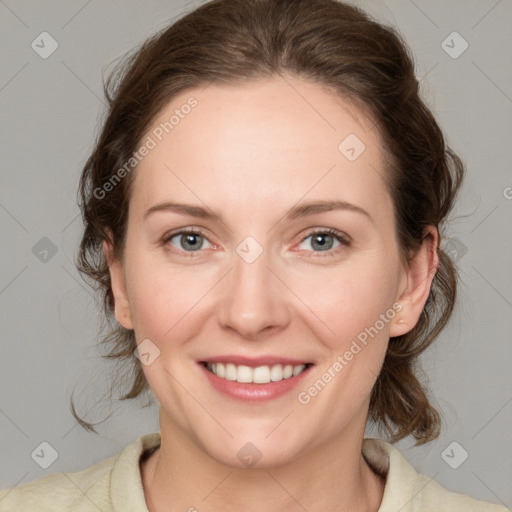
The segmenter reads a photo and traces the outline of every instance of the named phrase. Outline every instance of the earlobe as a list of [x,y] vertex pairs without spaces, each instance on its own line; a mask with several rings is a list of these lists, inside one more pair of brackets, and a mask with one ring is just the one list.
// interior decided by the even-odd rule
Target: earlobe
[[115,312],[115,316],[119,324],[128,329],[133,329],[132,317],[128,298],[126,290],[126,282],[123,269],[121,263],[114,257],[112,244],[105,240],[103,243],[103,249],[105,257],[108,263],[111,283],[112,292],[114,297]]
[[395,317],[391,323],[390,330],[390,337],[394,337],[402,335],[412,330],[417,323],[419,319],[429,295],[433,279],[437,270],[439,262],[437,250],[439,237],[437,229],[433,226],[429,226],[425,231],[422,245],[409,262],[405,271],[406,284],[397,301],[402,305],[402,309]]

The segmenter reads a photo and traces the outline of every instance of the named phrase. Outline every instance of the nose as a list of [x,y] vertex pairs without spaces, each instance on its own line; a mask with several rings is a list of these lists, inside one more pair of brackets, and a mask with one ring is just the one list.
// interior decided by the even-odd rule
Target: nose
[[287,326],[290,320],[290,305],[288,301],[290,294],[287,288],[274,270],[270,268],[265,251],[254,261],[249,263],[235,253],[233,267],[223,281],[222,296],[217,313],[218,320],[223,329],[235,331],[237,335],[245,339],[254,340],[283,329]]

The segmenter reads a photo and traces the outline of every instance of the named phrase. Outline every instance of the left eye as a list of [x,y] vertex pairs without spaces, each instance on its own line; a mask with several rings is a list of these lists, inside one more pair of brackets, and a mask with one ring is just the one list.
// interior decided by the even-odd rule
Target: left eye
[[343,245],[349,245],[349,242],[346,237],[336,231],[332,230],[326,230],[322,231],[316,231],[310,234],[302,240],[302,244],[311,238],[311,242],[310,243],[312,247],[316,246],[319,250],[313,252],[327,252],[333,248],[333,244],[337,241],[339,245],[335,249]]

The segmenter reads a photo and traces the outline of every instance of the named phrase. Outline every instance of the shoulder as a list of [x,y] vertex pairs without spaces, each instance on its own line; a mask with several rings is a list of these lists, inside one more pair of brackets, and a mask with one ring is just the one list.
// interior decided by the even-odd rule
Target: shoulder
[[436,482],[430,477],[423,475],[418,475],[415,485],[418,493],[411,498],[417,503],[410,510],[416,512],[449,512],[461,510],[468,512],[510,512],[510,509],[503,506],[476,499],[467,495],[450,491]]
[[0,491],[0,512],[27,512],[31,511],[46,512],[102,510],[104,512],[108,512],[109,508],[105,507],[109,492],[109,480],[111,470],[115,463],[117,457],[112,457],[81,471],[66,473],[62,472],[50,474],[25,484],[19,485],[13,488]]
[[434,480],[434,477],[429,477],[418,473],[399,451],[392,445],[382,440],[369,438],[363,440],[362,454],[369,465],[378,473],[386,477],[386,482],[382,502],[378,512],[395,512],[399,510],[403,512],[451,512],[455,511],[474,512],[511,512],[506,507],[479,500],[467,495],[449,491]]
[[160,433],[142,435],[133,443],[129,445],[118,455],[104,460],[95,465],[80,471],[68,473],[63,472],[50,474],[31,482],[0,491],[0,512],[99,512],[111,512],[119,510],[129,510],[147,512],[139,465],[141,455],[159,445],[160,441]]

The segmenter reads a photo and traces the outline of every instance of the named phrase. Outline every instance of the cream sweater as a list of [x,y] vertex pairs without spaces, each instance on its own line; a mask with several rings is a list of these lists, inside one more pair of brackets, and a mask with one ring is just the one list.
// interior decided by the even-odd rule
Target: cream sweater
[[[0,512],[148,512],[144,496],[139,466],[140,455],[160,444],[160,432],[140,436],[136,442],[128,446],[117,456],[106,459],[95,465],[79,472],[50,474],[14,488],[0,491]],[[374,470],[386,476],[386,485],[379,512],[506,512],[511,510],[502,506],[480,501],[465,495],[449,491],[425,475],[418,474],[397,449],[390,444],[381,440],[368,438],[363,440],[363,456]]]

